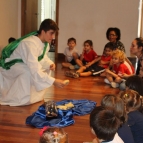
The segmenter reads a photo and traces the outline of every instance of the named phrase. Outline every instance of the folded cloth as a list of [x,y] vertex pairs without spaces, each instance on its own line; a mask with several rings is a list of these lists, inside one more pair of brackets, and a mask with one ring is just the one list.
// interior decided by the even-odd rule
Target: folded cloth
[[96,102],[88,100],[65,100],[67,99],[63,100],[58,102],[56,102],[57,107],[59,105],[67,105],[67,106],[71,104],[71,102],[74,106],[74,107],[67,110],[64,110],[58,109],[58,115],[57,117],[49,118],[46,115],[45,106],[43,105],[40,106],[37,111],[32,114],[33,115],[28,116],[26,120],[26,124],[29,125],[33,126],[37,128],[43,128],[44,126],[48,126],[55,127],[53,126],[59,127],[63,127],[71,125],[75,123],[74,119],[73,118],[74,115],[78,115],[79,116],[83,115],[88,114],[93,110],[96,104]]
[[64,105],[59,105],[56,107],[62,110],[67,110],[74,107],[74,105],[70,102]]

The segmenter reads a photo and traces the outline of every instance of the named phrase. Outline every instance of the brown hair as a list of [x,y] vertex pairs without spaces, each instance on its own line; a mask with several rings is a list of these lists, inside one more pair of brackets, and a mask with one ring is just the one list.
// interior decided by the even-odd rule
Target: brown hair
[[112,57],[115,56],[119,58],[120,63],[123,63],[125,60],[125,55],[123,51],[117,49],[113,51]]
[[124,103],[122,99],[116,96],[111,94],[108,94],[104,96],[101,102],[101,106],[102,106],[107,109],[113,110],[118,119],[120,120],[121,124],[125,122],[126,122],[127,118],[127,115],[125,110]]
[[126,109],[128,112],[136,110],[140,110],[141,112],[142,108],[142,100],[138,92],[134,91],[135,90],[128,89],[128,90],[120,92],[119,95],[119,97],[123,100],[126,107]]
[[57,141],[59,143],[68,143],[68,139],[67,135],[62,128],[53,127],[53,129],[51,126],[49,129],[48,127],[45,131],[44,129],[42,136],[40,138],[39,143],[55,143]]

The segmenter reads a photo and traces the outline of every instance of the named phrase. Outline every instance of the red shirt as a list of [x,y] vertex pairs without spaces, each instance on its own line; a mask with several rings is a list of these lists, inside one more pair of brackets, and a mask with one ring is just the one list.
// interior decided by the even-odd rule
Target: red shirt
[[131,66],[126,62],[123,63],[121,63],[117,68],[117,65],[113,65],[113,72],[116,74],[121,75],[125,73],[129,75],[133,74],[133,70]]
[[[111,60],[112,56],[110,56],[102,55],[101,58],[102,61],[107,62]],[[105,64],[101,67],[107,68],[109,65],[110,64]]]
[[97,58],[98,56],[94,50],[90,50],[90,52],[86,53],[85,51],[83,60],[87,62],[90,62]]

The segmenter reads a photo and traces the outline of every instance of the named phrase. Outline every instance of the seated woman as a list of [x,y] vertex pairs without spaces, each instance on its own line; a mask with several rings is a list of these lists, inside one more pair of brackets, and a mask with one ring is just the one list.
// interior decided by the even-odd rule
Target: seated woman
[[[130,49],[130,53],[133,55],[137,56],[138,60],[137,67],[135,73],[137,75],[139,75],[141,66],[141,61],[143,54],[143,38],[135,38],[132,42]],[[121,83],[119,88],[121,89],[119,90],[125,90],[126,88],[125,82],[123,82]],[[124,73],[122,76],[122,78],[126,79],[132,75],[128,75]]]

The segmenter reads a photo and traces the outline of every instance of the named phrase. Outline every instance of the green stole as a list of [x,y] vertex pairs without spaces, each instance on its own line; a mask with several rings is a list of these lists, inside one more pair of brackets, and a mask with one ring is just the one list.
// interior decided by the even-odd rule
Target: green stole
[[[11,68],[10,67],[16,63],[23,63],[23,60],[21,59],[14,59],[10,61],[5,63],[5,59],[10,57],[10,56],[13,52],[18,46],[21,41],[26,38],[32,35],[36,35],[38,34],[36,30],[35,32],[32,32],[14,41],[6,46],[2,51],[2,53],[0,61],[0,67],[1,67],[7,70]],[[43,58],[45,54],[47,47],[48,43],[46,41],[45,45],[42,55],[41,54],[38,58],[38,61],[41,61]]]

